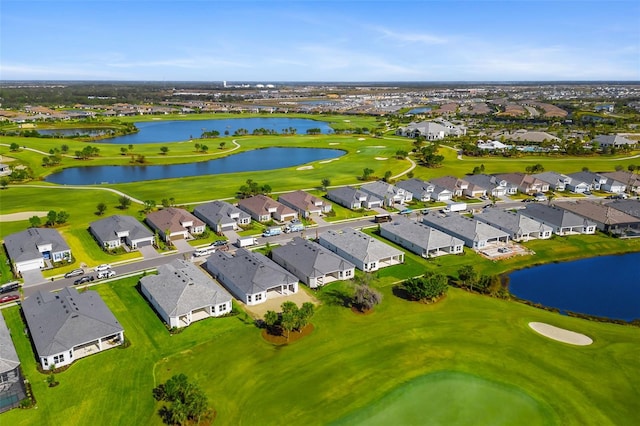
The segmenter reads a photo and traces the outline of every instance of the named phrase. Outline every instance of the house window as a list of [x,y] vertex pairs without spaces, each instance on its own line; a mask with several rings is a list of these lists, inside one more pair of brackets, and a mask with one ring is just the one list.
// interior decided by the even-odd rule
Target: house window
[[349,277],[352,276],[352,270],[348,270],[344,272],[345,277]]
[[249,303],[250,302],[252,301],[252,295],[248,295],[247,299]]
[[54,364],[58,364],[64,362],[64,354],[62,354],[54,356]]
[[218,306],[218,311],[220,312],[225,311],[227,307],[226,308],[226,304],[223,304]]
[[255,301],[259,301],[262,300],[262,294],[256,294],[255,297]]
[[43,360],[43,363],[45,367],[48,366],[48,359],[46,358],[41,359]]

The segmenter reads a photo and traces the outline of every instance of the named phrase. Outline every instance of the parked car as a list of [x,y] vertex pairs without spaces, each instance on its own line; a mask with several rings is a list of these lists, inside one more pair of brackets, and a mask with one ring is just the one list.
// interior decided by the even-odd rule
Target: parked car
[[74,285],[77,285],[86,283],[94,281],[94,277],[92,276],[84,276],[74,281]]
[[79,269],[75,269],[69,272],[64,275],[65,278],[69,278],[77,276],[82,275],[85,273],[83,269],[81,268],[77,268]]
[[100,271],[97,275],[98,280],[99,279],[110,278],[115,276],[116,274],[117,273],[113,270],[108,270],[104,271]]
[[0,293],[7,293],[12,291],[17,290],[20,288],[20,284],[16,282],[12,282],[14,283],[3,284],[5,285],[0,286]]
[[216,247],[222,246],[227,244],[229,242],[226,240],[217,240],[210,245]]
[[8,295],[6,296],[0,297],[0,303],[5,303],[10,302],[16,300],[20,298],[20,296],[16,295]]
[[407,208],[400,211],[400,214],[404,214],[403,215],[412,213],[414,211],[410,208]]
[[95,271],[98,272],[105,271],[111,269],[111,265],[107,264],[102,264],[95,267]]

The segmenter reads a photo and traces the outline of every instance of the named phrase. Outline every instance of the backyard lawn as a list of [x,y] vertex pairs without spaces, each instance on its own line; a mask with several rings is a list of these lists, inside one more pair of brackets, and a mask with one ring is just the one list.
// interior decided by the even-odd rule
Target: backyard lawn
[[[469,407],[478,407],[480,419],[511,403],[525,408],[522,414],[508,408],[505,419],[510,423],[533,423],[621,425],[634,423],[640,390],[635,386],[640,373],[636,355],[640,349],[639,331],[635,327],[598,323],[559,315],[516,303],[475,295],[453,288],[445,299],[433,306],[408,301],[394,297],[391,285],[379,287],[385,298],[370,315],[354,314],[334,293],[348,292],[348,286],[337,281],[316,294],[323,301],[312,320],[314,333],[289,346],[273,346],[262,339],[259,331],[245,315],[196,322],[181,333],[172,336],[137,291],[135,277],[95,287],[120,321],[132,346],[125,349],[115,349],[80,360],[56,377],[61,385],[48,389],[45,376],[36,371],[34,357],[17,308],[3,310],[25,370],[38,402],[38,409],[10,411],[0,416],[0,422],[15,425],[48,424],[65,417],[65,424],[161,424],[150,389],[177,373],[184,373],[204,390],[217,413],[216,425],[325,424],[350,418],[363,422],[371,415],[378,415],[399,394],[410,392],[405,401],[407,417],[413,400],[420,398],[420,389],[409,390],[423,381],[433,381],[442,389],[464,388]],[[576,347],[549,340],[533,332],[527,325],[531,321],[544,322],[586,334],[595,340],[592,346]],[[450,403],[429,405],[433,418],[452,419],[460,401],[455,399]],[[462,375],[440,384],[435,380],[443,371]],[[464,385],[465,381],[488,391],[475,393]]]

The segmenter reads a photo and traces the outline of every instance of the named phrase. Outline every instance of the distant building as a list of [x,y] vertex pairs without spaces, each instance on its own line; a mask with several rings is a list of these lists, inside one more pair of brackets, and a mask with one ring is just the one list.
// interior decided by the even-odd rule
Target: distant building
[[30,228],[26,230],[6,236],[4,240],[6,251],[16,273],[21,273],[26,271],[45,268],[47,262],[56,262],[71,261],[71,250],[58,231],[54,229],[44,228]]

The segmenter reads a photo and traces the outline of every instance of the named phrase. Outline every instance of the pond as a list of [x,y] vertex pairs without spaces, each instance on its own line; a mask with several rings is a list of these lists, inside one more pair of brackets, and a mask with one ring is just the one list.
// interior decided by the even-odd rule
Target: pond
[[407,114],[417,114],[429,112],[433,109],[429,107],[417,107],[419,108],[414,108],[408,111]]
[[233,135],[239,129],[246,129],[250,135],[256,129],[265,129],[282,134],[286,133],[293,129],[299,134],[306,134],[307,130],[317,128],[324,134],[333,133],[332,128],[325,122],[308,119],[290,118],[239,118],[233,119],[189,120],[157,120],[134,123],[139,130],[136,134],[120,136],[102,141],[117,144],[135,144],[186,141],[200,138],[204,132],[218,131],[220,136]]
[[517,297],[547,306],[559,309],[563,312],[569,311],[596,316],[629,321],[640,318],[640,252],[622,255],[597,257],[568,262],[550,264],[517,271],[510,274],[510,291]]
[[47,182],[72,185],[86,185],[106,183],[124,183],[162,179],[187,177],[251,171],[257,171],[277,169],[295,166],[321,160],[325,160],[338,157],[344,154],[343,150],[329,149],[303,148],[281,148],[273,147],[244,152],[208,161],[182,164],[143,166],[114,166],[72,167],[50,175],[45,178]]

